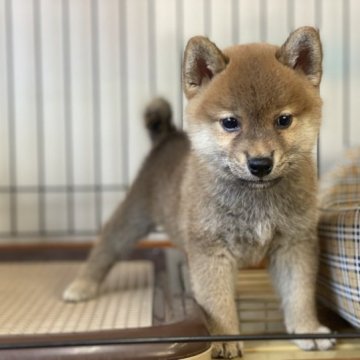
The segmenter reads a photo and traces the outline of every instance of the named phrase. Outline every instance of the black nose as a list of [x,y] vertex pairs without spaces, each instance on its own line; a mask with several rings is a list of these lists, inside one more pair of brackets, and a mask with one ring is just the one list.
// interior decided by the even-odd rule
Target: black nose
[[271,173],[273,166],[273,162],[272,158],[266,157],[257,157],[255,158],[249,158],[248,161],[248,167],[252,175],[257,176],[257,177],[261,178]]

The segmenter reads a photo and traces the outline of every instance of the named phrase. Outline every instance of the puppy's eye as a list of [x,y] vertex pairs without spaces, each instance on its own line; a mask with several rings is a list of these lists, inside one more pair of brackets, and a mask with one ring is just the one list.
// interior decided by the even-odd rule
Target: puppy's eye
[[228,132],[234,132],[239,130],[240,128],[240,124],[239,120],[233,117],[228,117],[220,120],[220,123],[224,130]]
[[283,114],[285,115],[280,115],[276,120],[276,127],[279,129],[287,129],[292,123],[293,119],[292,115],[288,114]]

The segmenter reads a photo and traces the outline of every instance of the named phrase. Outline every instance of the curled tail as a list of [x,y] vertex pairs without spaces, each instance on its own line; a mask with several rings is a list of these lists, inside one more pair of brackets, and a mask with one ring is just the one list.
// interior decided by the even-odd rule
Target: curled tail
[[176,131],[176,129],[172,122],[172,111],[169,102],[162,98],[155,98],[146,107],[144,115],[145,125],[148,131],[153,144],[154,145],[158,143],[164,139],[168,135]]

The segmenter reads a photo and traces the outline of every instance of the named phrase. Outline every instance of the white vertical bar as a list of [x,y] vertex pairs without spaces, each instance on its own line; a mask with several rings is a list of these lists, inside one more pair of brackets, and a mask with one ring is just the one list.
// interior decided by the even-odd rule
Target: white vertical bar
[[343,112],[342,116],[343,126],[343,146],[346,148],[350,146],[350,106],[351,106],[350,99],[350,80],[351,82],[350,75],[350,17],[349,19],[350,11],[350,4],[349,0],[342,0],[342,43],[343,65],[343,74],[342,79],[343,85],[342,102]]
[[288,35],[288,23],[287,19],[288,15],[287,0],[271,0],[267,8],[267,41],[273,44],[280,45],[285,41]]
[[184,25],[184,45],[186,44],[190,37],[198,35],[205,35],[205,17],[204,4],[203,0],[178,0],[183,2],[184,19],[183,17]]
[[240,35],[240,43],[248,43],[260,41],[260,23],[261,19],[259,15],[260,11],[260,0],[247,1],[249,0],[239,0],[240,4],[239,9]]
[[171,104],[174,111],[174,119],[177,124],[181,125],[181,113],[178,102],[179,87],[181,87],[179,66],[180,68],[181,66],[179,59],[181,51],[177,49],[177,44],[174,40],[176,37],[176,0],[156,0],[156,18],[161,20],[156,22],[156,40],[155,44],[157,57],[156,64],[157,86],[159,95],[164,96]]
[[211,40],[221,49],[229,46],[233,44],[232,33],[232,8],[232,0],[213,0],[211,8]]
[[11,229],[11,222],[9,209],[10,205],[10,195],[8,194],[1,193],[0,196],[0,233],[7,234],[5,233],[10,233]]
[[16,135],[17,185],[38,185],[38,179],[37,138],[36,107],[35,90],[36,88],[34,56],[34,40],[33,3],[29,1],[12,0],[13,10],[13,48],[15,96],[16,118],[15,129]]
[[6,37],[6,23],[5,0],[0,0],[0,175],[0,186],[9,186],[9,153],[10,149],[9,138],[9,97],[7,83],[9,74],[7,72],[7,60]]
[[147,33],[148,29],[147,19],[148,2],[144,0],[127,1],[127,33],[128,37],[127,41],[129,45],[127,49],[128,73],[128,109],[129,131],[128,135],[129,143],[129,152],[132,156],[129,166],[130,181],[132,181],[136,175],[142,161],[149,148],[149,140],[144,128],[142,118],[144,104],[150,99],[149,82],[149,71],[147,59],[148,53],[147,45],[148,45]]
[[259,17],[260,21],[259,25],[260,39],[261,42],[267,42],[268,40],[268,32],[267,34],[268,27],[267,23],[268,19],[268,0],[260,0],[260,6]]
[[129,184],[129,164],[130,160],[129,151],[129,141],[128,137],[129,129],[129,125],[128,84],[128,42],[127,25],[128,21],[127,0],[121,0],[119,4],[119,25],[120,47],[120,62],[121,106],[121,136],[122,150],[121,154],[122,164],[122,175],[123,183],[127,185]]
[[74,149],[73,142],[73,134],[72,125],[73,121],[72,90],[72,74],[71,51],[71,39],[70,32],[71,34],[70,21],[70,7],[69,0],[62,0],[62,34],[63,46],[64,88],[64,97],[65,143],[66,169],[67,200],[67,214],[68,230],[71,234],[74,230],[74,198],[72,189],[74,184],[74,164],[73,153]]
[[42,0],[41,7],[42,31],[41,35],[42,47],[43,77],[43,101],[44,131],[45,135],[44,142],[44,157],[45,181],[47,185],[66,185],[65,129],[64,70],[64,63],[62,39],[62,23],[61,0],[52,0],[51,2]]
[[321,132],[320,153],[321,172],[329,168],[334,162],[340,158],[343,150],[343,124],[342,119],[343,113],[342,109],[343,103],[342,95],[343,87],[342,81],[343,73],[343,55],[340,49],[342,49],[342,3],[338,1],[323,3],[321,31],[325,56],[323,65],[324,75],[321,87],[321,93],[324,101],[323,114],[323,124]]
[[[5,0],[0,0],[0,186],[9,186],[9,138],[8,136],[9,132],[9,122],[8,99],[7,75],[6,46],[6,21]],[[0,233],[9,233],[11,230],[11,222],[10,217],[11,213],[10,208],[10,195],[3,192],[0,196]]]
[[37,136],[37,148],[38,170],[38,185],[39,190],[38,195],[38,203],[39,219],[38,230],[42,235],[46,227],[46,220],[45,216],[46,210],[46,205],[43,191],[45,183],[45,169],[44,142],[45,136],[44,129],[44,116],[43,75],[43,65],[42,42],[42,14],[41,10],[42,0],[33,0],[33,6],[34,38],[34,54],[35,72],[36,94],[35,98],[36,106]]
[[239,22],[239,0],[232,0],[231,16],[232,28],[232,44],[235,44],[239,43],[239,27],[240,29]]
[[288,33],[292,32],[295,28],[295,1],[297,0],[288,0],[287,3],[286,7],[287,9],[287,31]]
[[53,233],[60,232],[66,232],[68,224],[67,223],[67,199],[66,194],[60,193],[45,193],[46,205],[46,226],[45,233],[50,232],[48,233],[55,232]]
[[84,232],[94,232],[98,230],[97,226],[95,213],[94,209],[95,207],[94,198],[94,193],[90,192],[83,193],[79,192],[74,193],[74,207],[75,225],[74,229],[75,233]]
[[[176,40],[177,48],[179,52],[178,56],[177,69],[177,74],[180,84],[182,84],[182,66],[183,50],[185,45],[184,38],[184,1],[176,1]],[[184,128],[184,106],[185,108],[184,96],[181,85],[178,89],[178,96],[177,107],[179,110],[181,115],[180,116],[181,128]]]
[[350,146],[360,145],[360,120],[359,122],[360,106],[359,98],[360,90],[360,25],[358,16],[360,13],[360,2],[357,0],[351,0],[349,5],[350,7],[350,14],[349,18],[350,24],[350,50],[350,73],[351,77],[350,86],[350,109],[349,113],[350,123],[349,121],[350,129]]
[[96,228],[100,228],[101,224],[102,208],[101,183],[102,185],[102,140],[101,107],[100,78],[101,74],[100,69],[99,42],[99,0],[91,0],[91,59],[92,81],[92,99],[93,121],[93,156],[94,178],[95,190],[94,199],[96,223]]
[[214,0],[203,0],[204,23],[204,35],[210,38],[212,38],[212,9]]
[[157,69],[156,64],[157,60],[156,45],[156,24],[157,20],[161,20],[161,18],[157,19],[156,12],[156,0],[148,0],[148,52],[149,70],[148,75],[149,73],[149,89],[151,96],[156,95],[157,91]]
[[20,193],[17,197],[17,208],[18,210],[17,215],[17,219],[18,227],[17,229],[19,233],[24,232],[38,232],[39,217],[38,200],[37,202],[38,196],[37,194]]
[[102,147],[101,170],[103,184],[119,184],[123,181],[122,172],[123,163],[122,154],[122,147],[121,130],[121,124],[127,121],[121,114],[121,98],[126,94],[120,94],[120,62],[124,59],[120,59],[120,35],[118,30],[119,18],[119,0],[110,0],[105,2],[99,1],[99,47],[98,56],[99,54],[100,88],[100,107]]
[[91,35],[90,2],[81,0],[69,0],[70,12],[70,17],[69,21],[70,29],[70,36],[71,40],[70,45],[72,77],[71,79],[72,91],[72,117],[73,147],[74,180],[75,184],[94,184],[94,165],[93,161],[94,155],[93,130],[93,105],[91,56]]
[[[187,43],[191,37],[199,35],[206,35],[206,31],[210,30],[206,28],[209,27],[209,19],[206,20],[205,17],[206,12],[204,7],[209,5],[207,5],[206,0],[178,0],[177,4],[182,4],[182,39],[181,38],[178,45],[179,53],[178,74],[179,80],[181,77],[181,66],[183,55],[183,51]],[[180,111],[184,114],[182,119],[183,123],[182,124],[183,128],[186,128],[185,109],[187,103],[184,96],[182,90],[181,86],[179,89],[179,104],[181,104]]]
[[298,27],[307,25],[312,26],[314,26],[316,22],[315,14],[315,10],[316,8],[314,2],[315,1],[320,1],[318,0],[295,0],[294,9],[294,26],[293,30]]
[[[12,1],[8,0],[5,0],[4,8],[5,14],[5,22],[4,20],[6,39],[6,82],[8,99],[8,133],[7,133],[9,144],[8,158],[9,184],[13,187],[14,191],[17,183],[17,169],[16,146],[16,135],[15,124],[16,118],[14,72],[14,62],[13,15]],[[18,228],[17,215],[17,201],[15,192],[10,192],[9,210],[10,218],[10,229],[12,234],[16,233]]]
[[322,10],[322,6],[323,0],[317,0],[319,1],[314,0],[314,3],[315,23],[318,29],[319,28],[320,30],[322,23],[322,16],[323,18]]

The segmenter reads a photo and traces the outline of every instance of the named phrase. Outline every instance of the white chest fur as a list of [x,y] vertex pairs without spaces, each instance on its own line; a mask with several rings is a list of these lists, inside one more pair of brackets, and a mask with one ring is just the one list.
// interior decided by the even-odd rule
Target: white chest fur
[[255,226],[255,232],[258,238],[258,242],[262,245],[264,245],[271,241],[273,237],[274,230],[272,225],[269,221],[265,221],[261,222],[260,220]]

